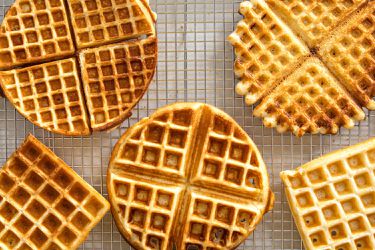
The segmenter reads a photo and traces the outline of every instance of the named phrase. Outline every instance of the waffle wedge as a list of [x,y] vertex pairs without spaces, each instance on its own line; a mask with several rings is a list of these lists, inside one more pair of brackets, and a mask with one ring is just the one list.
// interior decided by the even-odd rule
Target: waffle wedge
[[289,76],[257,106],[253,115],[263,118],[264,124],[269,127],[276,127],[280,133],[290,129],[296,136],[301,136],[306,132],[312,133],[333,134],[337,133],[339,127],[343,126],[347,128],[352,128],[356,121],[363,120],[365,115],[361,108],[348,96],[346,92],[340,85],[319,59],[313,57],[308,59],[295,71]]
[[[375,2],[363,0],[312,0],[306,1],[250,0],[240,3],[240,13],[245,17],[237,25],[235,30],[228,38],[234,47],[236,58],[234,64],[235,73],[241,79],[236,86],[236,93],[245,96],[245,103],[249,105],[259,102],[259,106],[254,109],[254,115],[263,118],[263,123],[268,127],[276,127],[279,132],[290,131],[300,137],[307,132],[312,133],[335,134],[341,127],[352,128],[356,121],[364,120],[365,116],[361,108],[375,109],[375,78],[374,39],[375,21],[374,16]],[[309,71],[313,68],[318,69],[317,74],[311,75]],[[299,79],[305,79],[310,82],[306,84]],[[325,86],[319,86],[321,81]]]
[[64,8],[64,4],[62,0],[42,0],[38,1],[20,0],[16,0],[4,17],[0,30],[0,69],[7,69],[11,67],[32,63],[41,62],[75,54],[69,26],[67,20],[66,12]]
[[91,134],[87,120],[87,116],[84,104],[84,98],[81,89],[77,71],[75,59],[68,59],[46,63],[28,67],[6,71],[0,71],[0,84],[7,98],[16,108],[19,112],[34,124],[53,132],[69,135],[86,135]]
[[347,148],[334,152],[312,161],[294,170],[281,172],[281,176],[292,213],[297,226],[307,250],[320,249],[350,250],[375,249],[375,240],[373,232],[375,225],[375,195],[374,188],[375,178],[374,174],[375,160],[375,137],[369,140]]
[[360,11],[344,25],[335,31],[330,39],[323,43],[319,51],[320,56],[330,69],[341,81],[346,88],[350,91],[360,104],[369,109],[375,110],[375,55],[375,39],[374,35],[375,29],[375,1],[370,1],[365,8]]
[[144,94],[148,87],[151,81],[155,71],[157,59],[157,40],[154,36],[146,39],[129,42],[118,43],[114,45],[109,45],[96,48],[83,50],[80,54],[81,69],[88,108],[90,115],[91,128],[94,130],[104,130],[119,125],[123,120],[131,115],[131,110]]
[[245,1],[241,3],[239,13],[245,17],[239,22],[234,32],[228,38],[235,50],[236,58],[234,67],[235,73],[241,80],[236,87],[237,94],[245,96],[245,100],[246,104],[250,105],[255,103],[275,87],[278,81],[300,61],[303,57],[309,53],[308,49],[291,31],[271,10],[263,0],[254,0],[252,1]]
[[92,47],[108,43],[126,39],[139,37],[143,35],[155,35],[154,23],[156,19],[156,15],[151,10],[147,0],[72,0],[68,2],[70,13],[72,13],[72,24],[78,48]]
[[320,42],[323,39],[332,32],[337,25],[348,15],[357,10],[360,5],[367,0],[339,0],[319,1],[321,0],[306,1],[294,0],[290,1],[270,0],[266,0],[269,5],[282,19],[284,21],[307,43],[310,48],[316,47]]
[[273,208],[273,195],[270,189],[267,171],[260,154],[253,142],[237,123],[225,113],[209,105],[197,103],[177,103],[159,109],[151,116],[142,120],[127,130],[117,143],[112,153],[107,176],[107,182],[112,212],[119,230],[128,242],[137,249],[233,249],[246,239],[266,212]]
[[14,154],[12,154],[0,171],[0,192],[1,196],[0,207],[0,249],[77,249],[91,230],[101,219],[109,209],[109,203],[93,188],[80,177],[67,165],[50,150],[30,134]]

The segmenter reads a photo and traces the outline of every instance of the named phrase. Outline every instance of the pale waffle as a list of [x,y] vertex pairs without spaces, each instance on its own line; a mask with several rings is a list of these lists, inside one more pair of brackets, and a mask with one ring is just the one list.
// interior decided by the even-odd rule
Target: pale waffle
[[365,0],[317,0],[307,1],[293,0],[289,1],[271,0],[266,0],[270,7],[275,10],[286,23],[308,44],[310,48],[316,47],[322,39],[324,39],[337,25],[341,21],[349,14],[356,10]]
[[322,59],[332,71],[342,82],[345,86],[361,104],[371,110],[375,110],[375,35],[375,2],[373,1],[358,13],[348,22],[335,32],[331,38],[323,43],[318,52]]
[[[245,103],[249,105],[258,102],[262,103],[255,110],[255,115],[262,117],[265,125],[271,127],[277,127],[279,132],[290,131],[301,137],[305,132],[335,134],[341,126],[352,129],[354,122],[366,118],[358,105],[371,109],[375,109],[375,74],[375,60],[373,54],[375,41],[373,35],[375,27],[374,10],[375,2],[363,0],[319,0],[303,1],[250,0],[241,3],[240,12],[244,17],[237,25],[236,30],[227,38],[234,45],[236,58],[234,65],[235,73],[240,79],[236,87],[236,93],[245,96]],[[290,87],[298,92],[288,93],[293,98],[281,103],[275,99],[281,96]],[[310,85],[302,87],[296,81],[298,77],[304,77],[312,81],[316,88]],[[306,93],[307,87],[321,90],[316,98]],[[320,68],[317,75],[312,76],[306,71],[314,67]],[[317,85],[321,78],[328,82],[327,86],[322,88]],[[297,98],[303,96],[307,97],[300,104],[296,104]],[[318,109],[325,101],[329,103],[328,107]],[[332,96],[330,84],[338,91]]]
[[5,16],[0,32],[0,80],[0,84],[5,95],[18,111],[33,123],[50,131],[66,135],[88,135],[93,131],[109,130],[119,125],[131,115],[131,111],[146,91],[154,75],[157,61],[157,41],[155,29],[156,14],[152,12],[147,0],[76,0],[68,1],[66,8],[62,0],[16,0]]
[[73,30],[74,30],[78,48],[92,47],[115,41],[138,37],[141,35],[148,35],[155,34],[154,24],[156,16],[151,11],[147,1],[145,0],[70,0],[68,3],[72,19]]
[[120,123],[127,117],[131,115],[131,110],[143,95],[147,89],[151,81],[154,74],[157,60],[157,42],[155,37],[149,37],[149,38],[134,42],[125,42],[107,46],[83,50],[80,54],[81,69],[84,88],[86,95],[87,104],[90,115],[91,128],[94,130],[102,130],[116,126]]
[[263,118],[264,124],[268,127],[276,127],[280,133],[290,129],[296,136],[301,136],[306,132],[312,133],[333,134],[337,133],[340,126],[348,128],[352,128],[356,121],[364,119],[365,114],[347,95],[345,91],[338,83],[333,75],[324,66],[319,59],[312,57],[307,60],[295,71],[282,82],[274,91],[264,98],[254,111],[254,115]]
[[87,135],[90,133],[84,104],[85,102],[80,86],[75,59],[71,58],[37,65],[8,71],[0,71],[0,83],[7,97],[21,114],[35,124],[48,130],[51,131],[68,135]]
[[222,111],[206,104],[194,103],[178,103],[158,109],[151,117],[142,120],[127,130],[115,146],[109,165],[107,177],[108,192],[113,215],[120,231],[127,241],[137,249],[186,249],[190,250],[209,249],[233,249],[246,239],[264,215],[273,205],[273,195],[270,189],[267,171],[258,149],[242,128],[229,116]]
[[236,30],[227,38],[235,48],[236,58],[234,68],[236,75],[242,79],[237,85],[236,88],[237,93],[245,96],[245,102],[249,105],[253,104],[259,100],[277,85],[277,80],[281,78],[297,63],[302,59],[304,55],[308,55],[309,51],[307,47],[296,38],[291,31],[271,10],[264,1],[258,0],[241,2],[240,13],[245,17],[237,25]]
[[374,235],[375,223],[375,193],[374,189],[375,181],[375,137],[369,140],[347,148],[334,152],[312,161],[292,171],[285,171],[281,173],[281,178],[284,184],[287,197],[295,221],[307,250],[320,249],[349,250],[366,250],[375,249],[375,239]]
[[0,69],[8,68],[25,64],[44,61],[74,54],[74,47],[63,2],[62,0],[49,0],[34,1],[16,0],[6,14],[2,23],[0,30]]
[[0,171],[0,249],[54,249],[58,250],[67,249],[77,249],[95,226],[99,222],[109,209],[109,204],[102,196],[50,150],[30,134],[18,149],[7,161]]

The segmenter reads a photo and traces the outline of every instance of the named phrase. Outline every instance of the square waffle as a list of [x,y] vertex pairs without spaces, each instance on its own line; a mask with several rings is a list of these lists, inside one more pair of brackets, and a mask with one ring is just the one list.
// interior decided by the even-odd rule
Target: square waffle
[[85,239],[90,231],[101,219],[109,209],[109,204],[105,199],[50,150],[30,134],[24,142],[8,160],[0,171],[0,248],[5,249],[76,249]]
[[350,250],[355,249],[362,250],[375,249],[375,238],[373,232],[375,225],[375,194],[374,189],[375,177],[374,173],[375,167],[375,138],[369,140],[347,148],[339,150],[312,161],[294,170],[282,172],[280,176],[285,186],[286,195],[297,226],[307,250],[320,249]]
[[[307,132],[314,133],[332,134],[337,133],[340,127],[353,128],[353,122],[366,118],[358,105],[371,109],[375,109],[375,78],[374,74],[375,60],[372,55],[375,42],[373,35],[375,25],[374,12],[375,2],[363,0],[326,0],[322,1],[314,0],[304,1],[250,0],[240,3],[240,13],[244,18],[237,25],[236,30],[227,38],[235,48],[236,59],[234,64],[235,72],[240,79],[236,87],[236,93],[245,96],[245,103],[249,105],[259,102],[260,106],[255,109],[254,115],[263,118],[264,125],[278,128],[279,132],[290,131],[300,137]],[[332,88],[322,88],[318,98],[307,98],[308,104],[296,102],[295,98],[307,95],[305,87],[294,88],[297,92],[288,95],[294,97],[285,103],[281,103],[276,99],[288,88],[293,88],[297,76],[310,78],[315,84],[321,80],[331,82],[327,86],[333,83],[339,94],[334,96],[328,93]],[[311,77],[307,71],[318,64],[320,69],[316,76]],[[323,99],[330,99],[328,107],[323,109],[318,107]],[[308,110],[311,114],[299,114],[298,110]],[[332,108],[332,104],[341,107]],[[280,44],[276,48],[273,44]],[[311,110],[312,105],[316,107]]]
[[113,150],[107,176],[107,185],[114,218],[121,233],[130,244],[137,249],[179,249],[183,250],[204,249],[233,249],[244,241],[255,228],[265,213],[273,207],[273,195],[270,189],[267,171],[259,152],[249,137],[233,119],[223,112],[209,105],[197,103],[177,103],[159,109],[151,116],[142,120],[128,129],[118,142]]
[[80,86],[75,58],[66,59],[8,71],[0,71],[1,82],[6,94],[18,111],[34,123],[51,131],[58,131],[70,135],[85,135],[90,134],[84,102],[84,98]]
[[70,10],[73,28],[77,42],[78,48],[92,47],[106,43],[132,38],[138,37],[142,35],[147,35],[154,34],[155,32],[153,24],[155,20],[155,14],[151,12],[148,3],[144,0],[72,0],[68,2]]
[[86,95],[87,104],[90,115],[91,128],[94,130],[102,130],[116,125],[127,117],[131,115],[131,110],[146,91],[155,71],[157,56],[157,42],[155,37],[148,38],[135,42],[125,42],[97,48],[87,49],[80,52],[80,62],[84,88]]
[[0,32],[0,69],[12,67],[27,63],[31,63],[44,61],[74,54],[74,48],[67,17],[64,7],[63,1],[59,0],[41,1],[19,1],[11,6],[4,18]]
[[[65,135],[88,135],[93,131],[108,130],[118,126],[131,115],[131,110],[143,96],[152,80],[156,68],[157,58],[157,41],[154,27],[156,15],[151,10],[147,0],[73,0],[66,3],[60,0],[16,0],[5,16],[0,31],[0,94],[4,94],[20,113],[33,123],[48,130]],[[80,65],[75,62],[80,59]],[[77,72],[79,66],[81,73]]]

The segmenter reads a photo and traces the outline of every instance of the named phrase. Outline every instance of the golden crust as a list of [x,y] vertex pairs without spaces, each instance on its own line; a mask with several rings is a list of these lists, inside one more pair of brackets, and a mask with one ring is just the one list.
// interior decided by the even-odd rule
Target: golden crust
[[[274,198],[269,186],[267,170],[256,147],[248,136],[233,119],[223,112],[206,104],[194,103],[178,103],[158,109],[150,118],[145,118],[127,130],[117,143],[112,153],[107,176],[108,192],[114,218],[121,233],[130,244],[138,249],[147,249],[156,244],[162,249],[167,249],[173,245],[180,249],[188,249],[194,246],[220,246],[226,249],[233,249],[243,241],[253,230],[264,214],[272,208]],[[240,224],[232,226],[219,225],[212,220],[201,218],[201,223],[214,225],[213,231],[208,233],[216,239],[201,241],[192,241],[192,237],[199,231],[199,226],[192,231],[188,228],[197,220],[191,209],[200,202],[218,205],[215,209],[219,214],[219,220],[233,220]],[[224,244],[215,230],[225,233],[233,230],[233,237]],[[145,212],[154,218],[153,222],[143,223]],[[218,177],[218,161],[223,165],[222,176]],[[238,215],[234,218],[231,213],[238,210]],[[159,232],[157,237],[152,235],[155,229]],[[133,201],[125,197],[135,197]],[[243,217],[243,225],[238,221]],[[141,237],[142,242],[138,242],[137,237]],[[221,186],[218,190],[218,182]]]

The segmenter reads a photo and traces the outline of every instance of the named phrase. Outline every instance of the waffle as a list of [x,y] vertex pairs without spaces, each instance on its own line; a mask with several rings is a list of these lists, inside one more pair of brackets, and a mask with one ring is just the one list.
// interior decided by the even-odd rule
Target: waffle
[[355,121],[363,120],[365,115],[363,111],[350,99],[334,77],[317,58],[312,57],[307,60],[295,71],[282,82],[273,92],[263,99],[254,111],[254,115],[263,118],[264,124],[269,127],[276,127],[279,132],[283,132],[289,129],[296,135],[301,136],[306,132],[314,133],[331,134],[337,133],[340,126],[348,128],[352,128]]
[[322,39],[326,37],[345,17],[355,11],[361,3],[366,2],[366,0],[338,0],[320,1],[316,0],[310,1],[304,1],[294,0],[290,1],[266,0],[269,5],[299,36],[307,43],[310,48],[316,47]]
[[0,69],[7,69],[11,67],[32,63],[40,62],[74,54],[74,49],[63,1],[59,0],[40,0],[36,1],[20,0],[16,0],[6,14],[3,20],[0,31]]
[[127,130],[114,148],[108,169],[107,182],[112,212],[119,230],[128,242],[137,249],[233,249],[248,237],[262,217],[273,205],[273,195],[270,189],[267,171],[261,156],[254,143],[236,122],[225,113],[209,105],[197,103],[177,103],[159,109],[151,116],[142,120]]
[[85,50],[80,53],[80,62],[84,88],[86,96],[87,104],[90,115],[91,128],[94,130],[104,130],[119,125],[123,120],[131,115],[131,110],[144,94],[148,87],[154,74],[157,60],[157,39],[154,37],[150,37],[139,41],[120,43],[113,45],[90,49]]
[[[6,14],[0,32],[0,84],[2,88],[0,95],[4,94],[22,115],[35,124],[50,131],[66,135],[88,135],[93,131],[108,130],[117,126],[131,115],[131,110],[138,102],[146,91],[154,75],[157,59],[157,43],[154,24],[157,16],[151,10],[146,0],[68,0],[66,6],[62,0],[17,0]],[[78,67],[81,72],[77,72]]]
[[8,71],[0,71],[0,85],[5,90],[5,94],[10,101],[22,115],[36,125],[53,132],[69,135],[86,135],[90,134],[84,102],[84,98],[81,91],[79,78],[77,72],[75,59],[71,58],[37,65]]
[[373,232],[375,225],[375,199],[374,186],[375,178],[374,174],[375,160],[375,138],[366,141],[339,151],[334,152],[312,161],[292,171],[285,171],[281,173],[281,178],[285,185],[286,195],[297,226],[307,250],[320,249],[350,250],[375,249],[375,240]]
[[91,230],[101,219],[109,209],[109,203],[93,188],[80,177],[67,165],[50,150],[30,134],[18,149],[7,161],[0,171],[0,192],[1,196],[0,207],[0,249],[77,249]]
[[72,0],[68,2],[70,13],[72,13],[72,24],[76,39],[78,48],[94,47],[105,43],[147,35],[155,34],[154,24],[156,15],[152,13],[146,0]]
[[[235,30],[228,38],[235,50],[236,59],[234,65],[235,74],[241,79],[236,86],[237,94],[245,96],[245,103],[249,105],[259,102],[259,107],[255,108],[254,115],[263,118],[263,123],[268,127],[276,127],[279,132],[290,131],[299,137],[307,132],[312,133],[324,133],[333,134],[337,133],[340,127],[352,128],[355,121],[359,121],[365,118],[364,114],[356,104],[369,109],[375,109],[375,69],[375,60],[373,54],[375,41],[373,35],[375,28],[374,10],[375,2],[363,0],[328,0],[322,1],[314,0],[304,1],[290,0],[286,1],[270,0],[251,0],[240,3],[240,13],[245,17],[237,25]],[[305,86],[296,82],[297,78],[304,78],[311,82]],[[318,73],[313,76],[307,71],[313,68],[319,68]],[[321,80],[328,85],[319,87],[318,85]],[[289,99],[284,96],[285,91],[293,99]],[[299,97],[302,103],[296,102]],[[312,90],[312,94],[308,94],[308,90]]]
[[259,0],[241,2],[240,13],[245,17],[237,25],[236,30],[227,38],[235,48],[236,57],[234,68],[235,74],[242,79],[236,86],[237,94],[245,96],[246,104],[250,105],[256,102],[265,95],[277,85],[277,80],[283,77],[294,65],[300,61],[303,56],[309,53],[308,48],[302,44],[286,25],[275,15],[263,1]]
[[371,110],[375,110],[375,60],[374,56],[375,46],[375,39],[374,35],[375,29],[375,2],[372,1],[346,24],[336,31],[332,37],[321,46],[319,53],[322,59],[341,81],[345,86],[361,104]]

